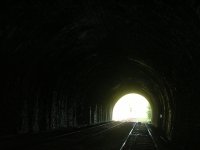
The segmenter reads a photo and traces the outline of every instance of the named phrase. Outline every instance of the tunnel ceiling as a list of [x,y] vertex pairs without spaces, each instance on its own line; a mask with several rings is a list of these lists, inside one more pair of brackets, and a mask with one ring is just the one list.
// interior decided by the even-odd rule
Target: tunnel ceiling
[[[7,69],[8,77],[2,82],[6,83],[8,94],[4,96],[5,101],[5,106],[12,112],[17,112],[14,107],[21,107],[19,99],[25,99],[32,96],[38,95],[44,98],[52,96],[51,92],[55,91],[62,95],[72,96],[74,101],[86,102],[90,104],[114,104],[116,98],[133,91],[132,89],[157,100],[158,105],[172,105],[172,109],[176,110],[182,98],[190,98],[195,95],[199,73],[198,65],[199,61],[199,55],[198,51],[200,47],[199,41],[200,31],[199,27],[200,7],[197,1],[176,1],[178,2],[156,0],[147,2],[139,1],[127,1],[113,0],[106,2],[98,0],[94,2],[89,0],[77,2],[73,1],[60,1],[53,2],[37,2],[33,1],[19,2],[13,2],[8,4],[5,11],[1,16],[1,20],[5,23],[4,29],[1,29],[2,45],[3,54],[8,55]],[[186,96],[180,96],[186,92]]]
[[[6,36],[4,46],[9,54],[10,71],[16,72],[8,74],[13,78],[22,78],[16,80],[29,80],[23,82],[35,88],[46,86],[49,88],[57,88],[64,89],[69,87],[70,81],[74,86],[79,85],[74,89],[83,88],[98,88],[98,91],[103,90],[108,90],[124,82],[132,83],[127,80],[144,80],[144,85],[149,84],[145,80],[156,82],[156,77],[149,77],[148,72],[144,73],[150,67],[157,73],[164,78],[168,78],[175,89],[178,85],[173,82],[181,82],[185,76],[188,80],[188,72],[193,71],[196,64],[195,59],[198,47],[194,47],[194,43],[198,41],[199,31],[197,29],[199,22],[196,14],[183,3],[179,10],[172,4],[159,1],[146,3],[140,2],[132,2],[112,1],[104,3],[99,1],[95,2],[80,2],[78,6],[77,3],[69,2],[43,3],[30,2],[25,3],[11,4],[8,10],[7,24],[5,32]],[[143,63],[143,69],[133,66],[136,61]],[[197,20],[192,20],[191,15],[195,16]],[[188,13],[184,13],[183,9],[187,9]],[[147,76],[147,80],[144,76]]]

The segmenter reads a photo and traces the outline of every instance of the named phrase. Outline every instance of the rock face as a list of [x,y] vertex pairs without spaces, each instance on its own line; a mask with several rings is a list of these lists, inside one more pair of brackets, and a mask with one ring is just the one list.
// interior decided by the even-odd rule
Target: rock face
[[194,142],[195,138],[189,138],[193,136],[198,136],[200,126],[199,95],[200,74],[199,70],[200,28],[200,6],[197,1],[177,1],[151,0],[147,2],[143,1],[132,1],[110,0],[109,2],[84,0],[79,2],[70,0],[64,1],[59,0],[55,2],[37,2],[29,0],[25,2],[8,2],[4,7],[6,8],[0,17],[2,24],[0,31],[2,56],[8,58],[3,63],[2,74],[3,96],[0,103],[1,120],[0,131],[1,136],[34,132],[38,132],[62,128],[80,127],[112,120],[112,109],[117,100],[124,95],[133,92],[141,94],[148,98],[153,110],[153,115],[152,124],[162,130],[168,139],[177,142],[189,141]]

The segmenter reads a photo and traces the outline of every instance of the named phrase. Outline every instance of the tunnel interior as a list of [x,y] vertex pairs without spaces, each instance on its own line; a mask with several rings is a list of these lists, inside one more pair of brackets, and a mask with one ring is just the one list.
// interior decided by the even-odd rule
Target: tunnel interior
[[1,15],[1,21],[5,23],[0,32],[2,38],[1,49],[6,60],[2,71],[6,78],[2,78],[3,94],[0,107],[1,117],[0,132],[1,136],[16,135],[30,133],[37,133],[64,128],[76,128],[111,121],[113,108],[118,99],[128,93],[139,93],[147,98],[152,108],[152,125],[162,131],[169,141],[180,143],[197,141],[200,126],[199,97],[199,75],[200,23],[200,6],[196,0],[177,1],[151,0],[147,2],[141,1],[130,1],[112,0],[105,2],[99,0],[93,1],[88,0],[75,2],[71,0],[64,1],[60,0],[51,2],[29,1],[23,2],[7,2],[5,13]]

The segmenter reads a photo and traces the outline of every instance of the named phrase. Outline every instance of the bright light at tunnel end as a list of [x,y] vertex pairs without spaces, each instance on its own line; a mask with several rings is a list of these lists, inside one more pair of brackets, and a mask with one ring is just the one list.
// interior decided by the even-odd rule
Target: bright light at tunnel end
[[150,105],[147,99],[143,96],[135,93],[130,93],[132,94],[128,94],[120,98],[117,102],[114,107],[113,112],[112,120],[117,121],[131,121],[136,122],[138,121],[143,122],[150,121],[151,119],[151,110]]

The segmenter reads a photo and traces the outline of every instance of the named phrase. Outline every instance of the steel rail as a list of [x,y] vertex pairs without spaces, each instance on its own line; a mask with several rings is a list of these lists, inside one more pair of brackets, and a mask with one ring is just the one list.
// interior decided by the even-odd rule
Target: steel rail
[[98,125],[84,129],[76,131],[70,132],[65,134],[54,136],[56,138],[57,137],[61,137],[70,135],[78,133],[89,130],[93,130],[92,129],[104,126],[114,123],[115,122],[109,122],[107,123],[106,123]]
[[126,144],[126,143],[128,140],[131,134],[135,127],[137,123],[136,122],[133,126],[133,127],[130,131],[127,137],[121,147],[120,150],[124,150],[123,149]]
[[[54,139],[66,137],[71,135],[76,134],[83,132],[92,130],[93,129],[101,127],[115,123],[116,122],[108,122],[110,123],[103,124],[89,128],[81,130],[68,133],[55,136],[53,136],[45,140],[53,140]],[[123,124],[123,123],[123,122],[116,125],[114,125],[114,127],[113,126],[102,131],[101,129],[101,131],[96,133],[93,135],[87,135],[84,137],[94,136],[102,133],[106,131],[117,126]]]
[[96,133],[91,136],[96,136],[108,131],[109,130],[121,125],[125,123],[126,122],[122,122],[122,123],[115,125],[102,131]]
[[145,124],[145,125],[150,136],[153,142],[155,149],[158,150],[158,146],[153,136],[152,135],[150,130],[146,123]]

